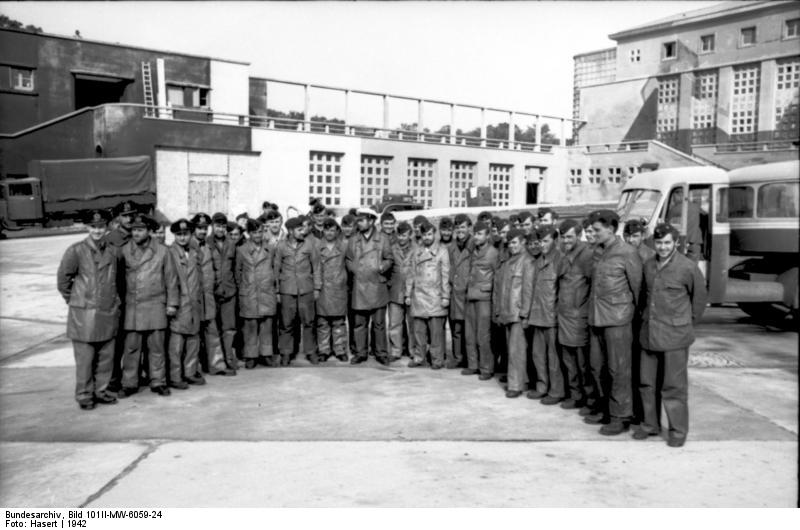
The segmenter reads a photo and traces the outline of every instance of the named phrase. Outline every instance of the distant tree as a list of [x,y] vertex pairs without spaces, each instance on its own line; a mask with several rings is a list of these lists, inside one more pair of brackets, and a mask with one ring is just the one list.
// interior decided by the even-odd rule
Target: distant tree
[[12,19],[5,15],[0,14],[0,28],[5,28],[14,29],[31,32],[32,33],[43,33],[42,28],[30,24],[26,25],[19,21]]

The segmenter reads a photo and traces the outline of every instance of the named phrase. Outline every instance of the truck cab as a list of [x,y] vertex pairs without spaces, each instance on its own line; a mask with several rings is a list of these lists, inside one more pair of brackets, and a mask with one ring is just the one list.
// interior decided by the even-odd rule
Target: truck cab
[[0,180],[0,218],[5,222],[20,222],[41,220],[44,216],[42,198],[42,188],[40,179],[30,177],[25,178]]
[[373,209],[379,214],[386,212],[392,212],[414,210],[421,210],[424,208],[423,204],[416,202],[413,196],[405,194],[388,194],[383,196],[382,200],[379,202],[374,204]]

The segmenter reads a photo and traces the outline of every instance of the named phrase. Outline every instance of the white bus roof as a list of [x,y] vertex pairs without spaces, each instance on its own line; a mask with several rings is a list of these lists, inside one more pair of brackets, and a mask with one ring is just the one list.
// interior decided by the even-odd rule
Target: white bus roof
[[728,173],[731,184],[738,183],[771,181],[785,179],[800,179],[800,162],[795,160],[744,167],[733,170]]
[[629,179],[623,187],[623,191],[629,189],[644,189],[663,190],[671,188],[675,184],[686,182],[693,183],[724,183],[728,182],[728,175],[723,169],[707,166],[691,166],[687,167],[669,168],[648,172],[638,174]]

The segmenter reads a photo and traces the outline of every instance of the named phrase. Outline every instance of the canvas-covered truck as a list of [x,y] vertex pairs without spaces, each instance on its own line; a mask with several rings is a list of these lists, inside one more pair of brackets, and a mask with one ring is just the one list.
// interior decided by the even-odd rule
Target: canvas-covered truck
[[33,160],[28,163],[28,177],[0,180],[0,229],[27,224],[40,223],[45,225],[78,219],[88,210],[111,208],[124,200],[130,200],[142,205],[145,210],[154,208],[156,203],[156,186],[150,156],[133,156],[132,157],[60,160]]

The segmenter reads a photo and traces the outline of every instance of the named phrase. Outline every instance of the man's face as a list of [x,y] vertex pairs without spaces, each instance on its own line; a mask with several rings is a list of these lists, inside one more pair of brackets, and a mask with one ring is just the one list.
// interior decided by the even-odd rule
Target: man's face
[[166,228],[164,225],[160,225],[158,229],[153,233],[153,237],[154,237],[163,244],[165,242],[166,234]]
[[357,222],[358,230],[363,233],[365,233],[369,231],[373,228],[374,224],[374,219],[369,216],[363,215],[358,218]]
[[242,230],[246,230],[247,222],[247,218],[243,217],[241,217],[237,219],[236,222],[242,229]]
[[636,232],[638,233],[629,234],[625,236],[626,242],[635,247],[638,248],[642,242],[643,236],[642,232]]
[[490,232],[491,236],[496,238],[499,234],[499,233],[498,229],[496,225],[492,225],[490,229]]
[[674,251],[676,247],[676,243],[671,233],[660,239],[655,239],[655,249],[658,255],[661,259],[665,259],[669,257]]
[[584,229],[585,238],[588,244],[592,245],[596,244],[596,240],[595,233],[593,226],[591,224],[587,226]]
[[510,225],[506,225],[499,231],[499,235],[500,235],[502,241],[505,242],[507,241],[507,235],[511,228]]
[[567,232],[562,235],[562,246],[566,252],[571,252],[576,246],[578,241],[578,237],[575,232],[575,228],[570,228]]
[[206,226],[196,226],[194,232],[194,237],[199,241],[205,240],[208,234],[208,227]]
[[230,231],[229,233],[229,237],[234,243],[234,244],[239,242],[242,238],[243,233],[242,233],[241,229],[239,229],[237,224],[237,228]]
[[540,221],[540,225],[552,225],[554,222],[553,217],[551,212],[547,212],[541,217]]
[[355,226],[351,224],[343,224],[342,227],[342,231],[345,238],[347,238],[351,237],[355,229]]
[[511,255],[517,255],[523,250],[523,244],[520,237],[513,237],[508,243],[508,248]]
[[310,233],[312,228],[312,224],[311,220],[306,219],[308,220],[304,220],[301,226],[303,231],[304,235],[306,235]]
[[128,214],[129,215],[120,215],[119,218],[119,225],[128,230],[130,230],[130,225],[132,221],[133,216]]
[[420,226],[422,225],[415,223],[413,223],[413,231],[416,239],[417,237],[417,240],[420,236]]
[[385,234],[393,234],[395,230],[396,221],[388,219],[381,222],[381,226],[382,230]]
[[533,232],[534,225],[532,217],[528,217],[523,221],[521,222],[521,226],[522,230],[527,234],[525,235],[529,235]]
[[291,230],[291,234],[294,239],[298,241],[303,241],[306,236],[306,227],[303,225],[296,227]]
[[545,254],[550,252],[554,245],[554,241],[552,234],[549,234],[540,240],[541,252]]
[[398,244],[402,247],[405,247],[410,241],[412,232],[411,231],[407,231],[402,233],[397,232],[397,240]]
[[253,242],[257,245],[259,245],[262,243],[264,235],[264,231],[263,227],[260,228],[251,232],[250,233],[250,237]]
[[334,226],[323,229],[323,233],[324,239],[328,242],[332,242],[336,240],[339,234],[339,230]]
[[274,235],[279,235],[281,230],[282,220],[281,218],[276,218],[267,222],[266,225],[270,233]]
[[468,238],[469,234],[469,227],[468,223],[464,222],[459,224],[455,227],[455,236],[456,240],[460,242],[464,242]]
[[314,225],[318,226],[316,227],[321,227],[324,220],[325,220],[326,216],[324,209],[322,212],[313,214],[313,219]]
[[146,241],[149,237],[149,233],[147,228],[141,227],[136,227],[131,230],[131,236],[133,241],[138,244]]
[[421,239],[422,245],[426,247],[430,247],[434,243],[435,237],[435,230],[432,229],[426,232],[421,233]]
[[528,239],[527,247],[531,255],[538,256],[542,251],[541,242],[537,237],[532,237]]
[[227,234],[227,226],[224,224],[215,223],[213,226],[213,233],[215,238],[220,239],[224,239]]
[[476,245],[480,247],[487,243],[489,238],[489,234],[488,230],[479,230],[474,233],[474,241]]
[[448,228],[441,228],[440,231],[440,236],[442,241],[447,242],[451,241],[453,236],[453,230]]
[[96,242],[100,241],[106,234],[108,228],[107,224],[103,224],[99,225],[93,225],[89,226],[89,234],[91,239]]
[[520,220],[517,218],[515,218],[510,224],[514,227],[512,228],[519,229],[521,225],[521,224]]
[[187,247],[191,238],[191,233],[188,231],[182,231],[175,234],[175,242],[180,246],[184,248]]
[[592,226],[593,226],[595,234],[595,239],[598,244],[605,244],[611,241],[615,237],[614,228],[610,225],[607,226],[600,222],[594,222]]

